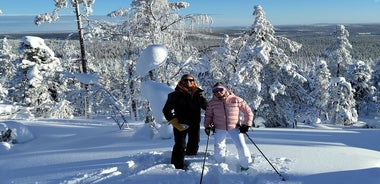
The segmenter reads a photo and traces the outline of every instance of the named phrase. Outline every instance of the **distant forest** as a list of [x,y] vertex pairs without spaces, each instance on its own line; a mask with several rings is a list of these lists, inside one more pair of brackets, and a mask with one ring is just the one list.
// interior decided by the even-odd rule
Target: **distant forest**
[[[285,37],[302,44],[303,46],[299,52],[295,53],[288,53],[292,61],[305,69],[310,67],[310,62],[314,62],[318,59],[325,48],[332,44],[335,39],[333,35],[337,25],[333,24],[318,24],[314,25],[289,25],[275,26],[276,35]],[[380,58],[380,24],[348,24],[344,26],[350,32],[349,40],[352,46],[351,54],[354,59],[362,60],[371,65]],[[188,41],[195,45],[201,50],[219,46],[223,41],[224,35],[227,34],[231,37],[237,36],[244,32],[249,27],[218,27],[206,32],[198,32],[194,31],[189,34]],[[6,37],[13,47],[17,49],[20,39],[24,36],[37,36],[43,38],[47,44],[56,54],[59,57],[64,51],[62,46],[68,41],[77,41],[77,33],[22,33],[18,34],[0,34],[0,38]],[[86,51],[96,58],[101,59],[120,59],[124,49],[122,45],[118,45],[118,42],[108,41],[103,40],[96,44],[86,45]]]
[[[318,59],[323,51],[334,42],[335,38],[333,34],[336,29],[337,24],[319,24],[315,25],[299,25],[275,26],[276,35],[285,37],[302,44],[302,48],[296,53],[288,53],[292,60],[300,66],[306,67],[310,66],[310,62],[313,62]],[[349,24],[345,25],[346,29],[350,33],[349,40],[352,46],[352,50],[350,50],[351,56],[355,59],[362,60],[372,65],[376,61],[380,58],[380,24]],[[218,28],[213,30],[213,36],[222,39],[224,34],[228,34],[230,36],[235,36],[244,31],[244,28],[234,28]],[[216,38],[211,44],[217,44]]]

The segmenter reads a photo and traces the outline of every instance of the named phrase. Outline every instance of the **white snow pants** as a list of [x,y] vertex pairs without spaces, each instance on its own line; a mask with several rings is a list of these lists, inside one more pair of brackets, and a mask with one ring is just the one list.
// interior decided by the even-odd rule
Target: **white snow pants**
[[244,134],[240,133],[239,129],[235,128],[237,129],[229,130],[224,130],[216,129],[214,135],[214,141],[215,139],[214,148],[214,157],[217,163],[220,163],[225,162],[226,152],[226,138],[227,134],[229,134],[237,150],[239,160],[241,167],[247,168],[250,162],[251,163],[252,161],[251,154],[245,141]]

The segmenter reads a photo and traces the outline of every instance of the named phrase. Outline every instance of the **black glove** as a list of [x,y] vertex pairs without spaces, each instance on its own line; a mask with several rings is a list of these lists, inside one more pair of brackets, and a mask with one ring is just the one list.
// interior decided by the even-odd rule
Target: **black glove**
[[250,126],[245,125],[241,125],[239,129],[240,129],[240,133],[244,133],[243,134],[247,133]]
[[212,127],[206,127],[205,130],[206,135],[210,136],[212,130],[213,133],[215,133],[215,129],[213,125]]

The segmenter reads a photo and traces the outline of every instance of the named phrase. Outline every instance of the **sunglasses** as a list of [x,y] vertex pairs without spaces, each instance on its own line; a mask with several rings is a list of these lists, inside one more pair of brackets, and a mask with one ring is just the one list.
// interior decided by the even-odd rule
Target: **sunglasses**
[[194,82],[194,79],[184,79],[181,81],[186,82]]
[[214,93],[218,93],[224,91],[224,88],[215,88],[211,91]]

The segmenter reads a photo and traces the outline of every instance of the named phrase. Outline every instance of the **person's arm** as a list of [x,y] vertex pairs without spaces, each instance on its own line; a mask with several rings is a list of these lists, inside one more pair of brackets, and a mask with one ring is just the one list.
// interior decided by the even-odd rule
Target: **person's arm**
[[208,103],[207,99],[206,99],[203,91],[201,92],[200,93],[200,107],[204,110],[208,109],[207,108]]
[[175,118],[174,105],[175,99],[173,94],[171,93],[172,94],[168,94],[167,100],[162,110],[163,113],[166,120],[169,121]]
[[213,110],[211,108],[210,104],[209,106],[207,106],[205,113],[204,123],[204,127],[207,128],[207,127],[211,127],[213,123],[213,115],[214,117]]
[[241,99],[239,107],[240,111],[243,113],[244,117],[244,119],[243,124],[249,126],[249,127],[252,126],[254,115],[251,109],[247,103],[242,99]]
[[174,94],[172,93],[170,94],[169,94],[166,102],[164,106],[162,111],[164,115],[166,120],[174,127],[178,130],[181,131],[187,130],[186,129],[186,127],[185,127],[179,123],[179,121],[175,114],[174,107],[175,107],[175,103],[176,99]]

